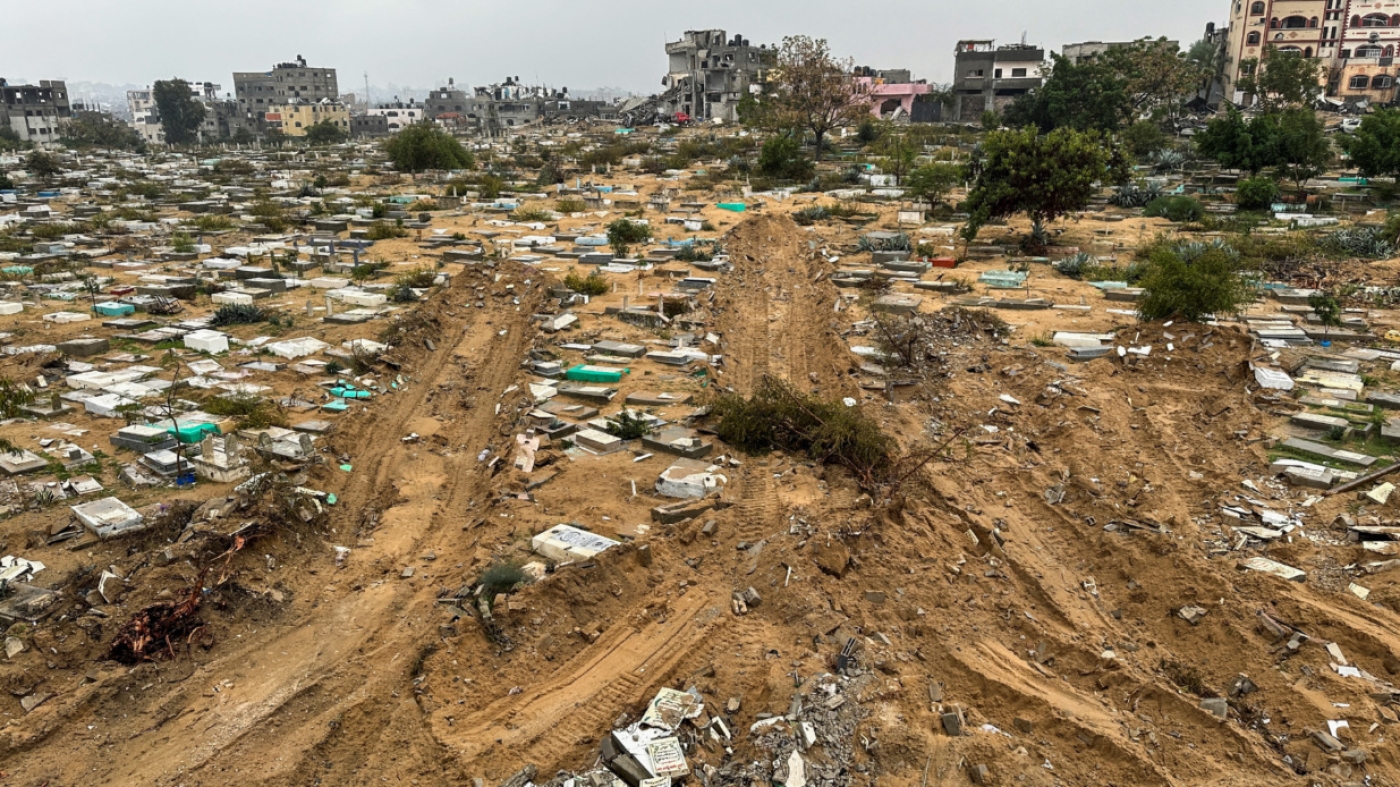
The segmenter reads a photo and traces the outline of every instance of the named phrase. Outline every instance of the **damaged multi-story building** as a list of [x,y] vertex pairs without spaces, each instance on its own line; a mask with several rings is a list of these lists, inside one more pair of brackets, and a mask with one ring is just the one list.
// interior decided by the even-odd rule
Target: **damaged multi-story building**
[[761,75],[770,61],[771,51],[765,46],[753,47],[749,40],[737,34],[731,39],[724,30],[686,31],[681,40],[666,44],[669,71],[662,81],[667,90],[661,96],[661,111],[671,115],[682,114],[695,119],[737,121],[740,101],[750,88],[761,81]]
[[309,66],[305,58],[299,54],[294,61],[277,64],[272,70],[265,72],[237,72],[233,74],[235,92],[238,108],[251,127],[265,131],[266,112],[280,112],[277,108],[292,104],[310,104],[325,101],[338,102],[340,97],[336,69]]
[[1044,48],[1023,43],[997,46],[994,40],[964,40],[957,43],[952,102],[949,120],[956,122],[977,122],[987,111],[1000,112],[1021,96],[1036,90],[1044,84],[1046,54]]
[[1364,3],[1351,0],[1232,0],[1228,36],[1229,66],[1225,76],[1228,97],[1236,103],[1249,103],[1251,98],[1237,87],[1241,78],[1249,75],[1270,47],[1279,52],[1292,52],[1320,62],[1326,68],[1322,86],[1325,97],[1336,104],[1386,103],[1396,100],[1398,72],[1394,61],[1400,43],[1400,0],[1368,0]]
[[7,128],[22,141],[44,144],[56,142],[61,134],[61,129],[72,117],[72,110],[66,85],[63,80],[41,80],[38,85],[11,85],[5,78],[0,78],[0,126]]
[[504,82],[486,86],[478,86],[470,93],[457,88],[450,78],[446,86],[432,91],[422,105],[428,118],[442,125],[464,129],[496,137],[512,129],[538,122],[571,121],[605,116],[612,108],[606,102],[576,99],[570,96],[567,87],[557,89],[523,84],[518,77],[508,77]]
[[[229,139],[247,125],[237,101],[229,95],[220,96],[221,85],[210,82],[188,82],[192,96],[205,108],[205,115],[198,132],[200,142],[210,142]],[[127,103],[131,118],[129,125],[149,144],[165,144],[165,136],[158,106],[155,101],[153,88],[148,87],[140,90],[127,91]]]

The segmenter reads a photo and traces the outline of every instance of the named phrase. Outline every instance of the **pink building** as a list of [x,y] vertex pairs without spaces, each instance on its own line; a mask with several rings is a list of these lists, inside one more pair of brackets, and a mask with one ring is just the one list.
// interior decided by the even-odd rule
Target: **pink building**
[[863,86],[869,98],[871,114],[878,118],[890,118],[897,110],[901,110],[904,117],[912,116],[917,97],[929,93],[931,89],[925,80],[913,81],[910,72],[906,70],[875,71],[867,68],[857,69],[856,82]]

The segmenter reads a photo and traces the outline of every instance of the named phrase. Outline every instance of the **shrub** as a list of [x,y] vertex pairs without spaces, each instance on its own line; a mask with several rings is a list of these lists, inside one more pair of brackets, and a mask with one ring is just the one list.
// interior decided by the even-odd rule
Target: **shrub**
[[825,221],[831,217],[831,212],[825,207],[818,205],[811,205],[803,208],[793,213],[792,217],[795,222],[802,226],[810,226],[820,221]]
[[553,215],[550,211],[540,208],[522,206],[513,211],[509,216],[510,220],[517,222],[546,222],[554,219]]
[[481,596],[487,600],[488,604],[492,602],[497,594],[508,592],[520,584],[529,582],[529,575],[524,572],[522,568],[512,563],[501,562],[493,565],[484,572],[478,580],[478,585],[481,589]]
[[1393,256],[1396,250],[1396,245],[1385,237],[1385,230],[1372,227],[1337,230],[1322,237],[1319,244],[1324,251],[1334,256],[1376,259],[1385,259]]
[[325,372],[330,375],[337,375],[346,369],[338,360],[330,360],[324,367]]
[[558,200],[555,204],[555,211],[562,214],[580,213],[586,211],[587,207],[585,203],[582,199],[574,198],[566,198]]
[[187,233],[179,232],[172,237],[172,247],[175,253],[186,254],[195,252],[196,247],[193,241]]
[[228,217],[223,215],[214,214],[212,215],[203,215],[195,217],[189,224],[195,229],[201,232],[208,232],[233,229],[234,224]]
[[652,234],[649,225],[631,221],[627,219],[618,219],[609,224],[607,230],[607,235],[610,245],[618,255],[626,255],[633,244],[645,242],[651,238]]
[[1239,181],[1236,193],[1236,202],[1238,207],[1243,210],[1267,210],[1278,200],[1280,192],[1277,184],[1273,179],[1266,177],[1257,177]]
[[880,429],[878,422],[856,407],[847,407],[841,400],[800,393],[784,380],[766,376],[761,379],[753,396],[747,399],[735,394],[723,394],[714,401],[712,413],[718,420],[716,433],[724,441],[748,453],[764,453],[775,449],[804,453],[817,462],[844,466],[854,474],[863,487],[872,488],[890,469],[894,441]]
[[394,224],[383,221],[376,221],[367,230],[366,237],[368,240],[375,241],[405,237],[408,235],[408,231]]
[[477,191],[481,199],[494,199],[500,196],[506,185],[504,180],[497,176],[488,174],[482,176],[476,184]]
[[1131,183],[1123,186],[1109,198],[1109,203],[1115,206],[1125,208],[1142,208],[1162,196],[1161,187],[1154,183],[1144,184]]
[[574,291],[592,297],[607,293],[611,288],[610,282],[599,271],[594,270],[585,277],[572,270],[565,278],[565,286]]
[[1209,315],[1235,314],[1250,297],[1249,288],[1243,277],[1240,259],[1223,248],[1201,244],[1201,250],[1184,245],[1175,249],[1159,244],[1147,261],[1145,274],[1140,284],[1144,290],[1138,306],[1140,317],[1145,320],[1160,320],[1178,318],[1198,323]]
[[1128,127],[1122,134],[1123,142],[1133,154],[1139,157],[1148,157],[1166,147],[1168,139],[1158,123],[1148,120],[1141,120]]
[[674,258],[678,262],[707,262],[713,260],[713,254],[701,249],[698,243],[691,243],[680,248]]
[[646,419],[624,410],[607,422],[606,431],[610,434],[623,440],[635,440],[650,434],[652,429]]
[[203,403],[202,409],[211,414],[237,418],[237,429],[260,429],[272,426],[287,427],[288,423],[285,412],[267,400],[254,394],[240,393],[215,395]]
[[900,233],[895,236],[887,239],[882,238],[873,239],[869,236],[862,236],[857,243],[859,250],[863,252],[888,251],[912,251],[911,242],[907,234]]
[[265,321],[268,315],[259,308],[250,304],[224,304],[214,313],[210,321],[210,325],[216,327],[244,324],[252,324]]
[[395,280],[396,284],[417,289],[427,289],[433,286],[437,276],[433,270],[422,268],[417,268],[399,275]]
[[1204,206],[1197,200],[1191,197],[1183,196],[1159,197],[1147,205],[1145,209],[1145,215],[1151,217],[1164,217],[1174,222],[1180,223],[1198,221],[1205,213]]
[[770,138],[763,145],[758,156],[757,167],[760,174],[777,179],[791,181],[806,181],[811,179],[815,171],[814,163],[803,155],[801,143],[795,136],[782,134]]

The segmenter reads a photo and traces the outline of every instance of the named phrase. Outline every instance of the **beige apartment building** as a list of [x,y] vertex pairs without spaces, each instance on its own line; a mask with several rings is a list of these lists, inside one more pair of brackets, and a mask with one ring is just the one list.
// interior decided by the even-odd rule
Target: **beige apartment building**
[[1326,66],[1324,94],[1331,101],[1353,103],[1365,100],[1379,104],[1396,100],[1397,74],[1394,57],[1400,44],[1400,0],[1233,0],[1229,31],[1229,64],[1226,71],[1227,97],[1238,103],[1249,100],[1235,86],[1249,65],[1247,61],[1260,59],[1268,45],[1280,51],[1292,51],[1320,61]]

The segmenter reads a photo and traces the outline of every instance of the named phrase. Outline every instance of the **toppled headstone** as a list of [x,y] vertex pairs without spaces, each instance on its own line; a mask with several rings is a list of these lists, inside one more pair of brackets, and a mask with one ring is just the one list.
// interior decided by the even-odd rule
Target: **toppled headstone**
[[558,561],[587,560],[612,547],[617,546],[620,542],[568,525],[560,524],[535,536],[532,540],[532,548],[538,553],[548,558]]

